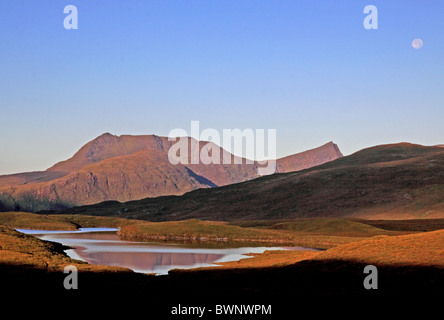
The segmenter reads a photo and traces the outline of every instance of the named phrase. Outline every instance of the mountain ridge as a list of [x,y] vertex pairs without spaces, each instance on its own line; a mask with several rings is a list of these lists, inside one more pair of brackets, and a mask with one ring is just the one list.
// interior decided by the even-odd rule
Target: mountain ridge
[[[165,137],[150,135],[133,136],[129,135],[116,136],[109,133],[104,133],[81,147],[71,158],[57,163],[45,171],[0,176],[0,211],[13,210],[34,211],[65,208],[74,206],[91,204],[109,200],[128,201],[165,195],[180,195],[195,189],[223,186],[257,178],[260,165],[254,161],[249,162],[244,158],[237,157],[221,148],[220,164],[191,164],[191,154],[188,155],[188,164],[174,166],[168,160],[168,151],[174,142]],[[330,161],[342,156],[337,146],[330,142],[320,147],[287,157],[283,160],[278,159],[277,162],[280,172],[298,170]],[[205,148],[219,147],[211,142],[205,141],[198,141],[188,137],[189,148],[199,148],[200,153]],[[232,159],[231,164],[223,164],[222,159],[226,155]],[[235,164],[236,157],[241,164]]]
[[444,218],[444,150],[440,148],[400,143],[366,148],[351,155],[308,169],[287,173],[278,173],[239,183],[212,189],[201,189],[192,191],[180,196],[168,196],[121,203],[107,203],[69,209],[64,213],[112,216],[160,221],[193,219],[226,221],[256,219],[284,219],[326,217],[349,217],[371,219],[399,219]]

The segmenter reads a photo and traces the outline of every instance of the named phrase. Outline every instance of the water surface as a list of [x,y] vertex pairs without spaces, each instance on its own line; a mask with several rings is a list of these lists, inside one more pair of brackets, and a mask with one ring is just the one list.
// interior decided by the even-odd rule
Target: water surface
[[257,247],[251,246],[232,248],[212,248],[205,244],[199,246],[179,243],[153,242],[144,242],[121,240],[116,233],[117,229],[103,228],[82,228],[78,231],[56,231],[36,230],[16,229],[21,232],[34,235],[43,240],[54,241],[73,248],[65,251],[71,258],[85,261],[91,264],[126,267],[138,272],[144,273],[167,274],[169,270],[177,268],[186,269],[199,267],[216,266],[216,262],[236,261],[248,257],[246,253],[261,253],[267,250],[310,250],[309,248],[297,247]]

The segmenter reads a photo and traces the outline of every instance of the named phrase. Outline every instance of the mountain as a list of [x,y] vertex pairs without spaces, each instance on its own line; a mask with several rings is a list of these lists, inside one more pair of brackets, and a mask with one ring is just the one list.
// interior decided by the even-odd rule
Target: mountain
[[[58,210],[78,205],[93,204],[108,200],[127,201],[167,195],[180,195],[196,189],[218,187],[258,178],[258,169],[262,166],[256,162],[237,157],[220,148],[220,155],[214,154],[221,164],[192,163],[194,149],[199,154],[204,151],[211,156],[219,148],[215,143],[185,138],[189,152],[187,156],[188,163],[173,165],[168,158],[168,152],[174,143],[167,138],[154,135],[133,136],[129,135],[116,136],[109,133],[105,133],[81,147],[70,159],[57,163],[45,171],[0,176],[0,211],[12,210],[35,211],[52,209]],[[282,172],[293,171],[330,161],[342,156],[337,146],[330,142],[318,148],[277,160],[277,171]],[[224,164],[222,159],[231,159],[230,164]]]
[[24,185],[30,183],[36,183],[49,181],[57,179],[63,177],[67,173],[61,172],[36,171],[35,171],[34,172],[16,173],[18,174],[0,175],[0,188],[15,186],[20,185]]
[[293,155],[288,156],[277,160],[277,172],[281,173],[286,172],[298,171],[309,168],[343,157],[343,156],[337,145],[330,141],[329,143],[314,149],[303,152]]
[[121,156],[130,155],[145,150],[153,150],[165,152],[171,147],[172,142],[168,141],[168,137],[161,137],[154,135],[142,135],[138,136],[126,135],[116,136],[109,133],[105,133],[86,144],[68,160],[60,162],[46,170],[52,172],[71,172],[79,170],[88,165],[100,162],[100,161]]
[[113,216],[142,219],[153,221],[178,220],[194,218],[205,220],[219,220],[226,221],[248,219],[279,219],[325,217],[351,217],[375,219],[444,218],[444,149],[437,147],[427,147],[405,143],[371,147],[313,168],[296,172],[275,174],[240,183],[212,189],[202,189],[189,192],[181,196],[158,197],[123,203],[109,203],[73,208],[64,213]]

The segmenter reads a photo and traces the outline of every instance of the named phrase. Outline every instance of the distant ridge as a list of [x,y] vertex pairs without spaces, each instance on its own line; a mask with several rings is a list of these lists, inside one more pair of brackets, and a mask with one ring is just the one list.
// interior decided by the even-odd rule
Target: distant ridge
[[278,159],[277,164],[277,172],[286,172],[297,171],[313,167],[336,159],[343,157],[337,145],[332,142],[326,144],[317,148],[313,149],[293,155]]
[[[168,137],[161,137],[154,135],[142,135],[138,136],[126,135],[117,136],[109,133],[104,133],[81,147],[71,158],[57,163],[45,171],[0,176],[0,211],[13,210],[34,211],[53,209],[57,210],[79,205],[92,204],[110,200],[125,201],[168,195],[180,195],[196,189],[223,186],[257,178],[259,165],[255,162],[247,163],[246,159],[240,159],[241,164],[234,164],[235,156],[222,149],[221,156],[221,164],[202,164],[172,165],[168,160],[168,151],[174,142],[168,141]],[[277,160],[277,172],[287,172],[301,170],[343,157],[335,143],[329,142],[321,147]],[[201,149],[213,143],[188,138],[188,143]],[[227,154],[233,161],[229,164],[223,164],[223,154]]]

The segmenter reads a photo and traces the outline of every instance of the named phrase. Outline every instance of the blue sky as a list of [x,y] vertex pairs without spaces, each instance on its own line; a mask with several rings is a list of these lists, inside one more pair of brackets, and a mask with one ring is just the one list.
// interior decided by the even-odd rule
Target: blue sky
[[[345,155],[373,145],[405,141],[428,145],[444,143],[444,18],[444,4],[439,1],[296,1],[225,0],[199,1],[172,0],[150,1],[5,0],[0,3],[0,174],[46,169],[56,162],[68,158],[86,142],[105,132],[116,134],[148,134],[167,135],[174,127],[189,130],[191,120],[199,120],[201,129],[214,128],[221,131],[228,128],[277,129],[277,156],[283,156],[316,147],[329,141],[337,143]],[[63,8],[71,4],[78,8],[79,30],[65,30]],[[365,30],[363,8],[370,3],[378,8],[378,30]],[[419,50],[412,49],[411,41],[420,37],[425,45]]]

